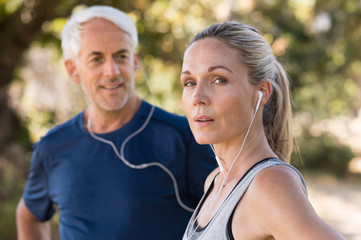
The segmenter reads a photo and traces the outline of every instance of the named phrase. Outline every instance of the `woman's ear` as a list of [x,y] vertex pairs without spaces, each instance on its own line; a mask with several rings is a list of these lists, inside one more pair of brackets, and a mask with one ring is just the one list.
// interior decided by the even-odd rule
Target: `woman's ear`
[[259,86],[258,91],[262,91],[262,99],[260,105],[260,106],[264,106],[267,103],[270,98],[272,94],[272,86],[271,82],[267,81],[265,81]]
[[75,81],[74,82],[79,84],[80,82],[80,80],[76,70],[76,65],[74,61],[69,59],[65,61],[65,64],[64,62],[68,75],[70,76],[71,80]]

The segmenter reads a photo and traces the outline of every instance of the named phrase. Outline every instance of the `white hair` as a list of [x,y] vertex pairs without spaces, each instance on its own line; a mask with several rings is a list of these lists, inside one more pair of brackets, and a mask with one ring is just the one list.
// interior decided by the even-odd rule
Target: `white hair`
[[68,22],[65,25],[62,31],[61,38],[62,43],[61,44],[63,52],[64,60],[76,60],[81,49],[81,40],[82,24],[83,24],[95,18],[102,18],[107,20],[113,23],[121,29],[130,35],[131,43],[132,48],[135,50],[138,44],[138,35],[135,23],[127,14],[119,10],[109,6],[93,6],[82,10],[81,10],[72,15]]

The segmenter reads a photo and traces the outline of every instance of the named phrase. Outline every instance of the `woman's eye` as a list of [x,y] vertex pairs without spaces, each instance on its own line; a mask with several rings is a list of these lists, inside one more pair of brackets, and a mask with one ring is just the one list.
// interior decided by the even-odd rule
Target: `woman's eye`
[[221,77],[217,77],[219,78],[216,78],[214,82],[218,84],[223,84],[227,83],[227,79]]
[[190,81],[188,81],[184,83],[183,86],[186,87],[191,87],[195,85],[195,83]]

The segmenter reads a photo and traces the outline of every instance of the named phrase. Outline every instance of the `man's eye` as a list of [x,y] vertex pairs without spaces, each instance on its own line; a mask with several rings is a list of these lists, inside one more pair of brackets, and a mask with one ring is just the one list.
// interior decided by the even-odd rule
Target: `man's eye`
[[95,57],[90,60],[94,62],[98,62],[102,59],[99,57]]
[[121,61],[127,58],[127,55],[122,54],[120,55],[115,55],[114,57],[115,61]]

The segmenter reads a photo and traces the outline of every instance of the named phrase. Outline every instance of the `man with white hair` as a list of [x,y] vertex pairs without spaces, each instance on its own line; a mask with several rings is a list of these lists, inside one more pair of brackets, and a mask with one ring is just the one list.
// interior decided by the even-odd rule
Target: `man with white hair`
[[30,171],[23,195],[17,207],[17,226],[19,239],[50,239],[49,221],[57,208],[59,212],[59,222],[60,236],[62,240],[73,239],[180,239],[193,210],[203,193],[202,185],[206,177],[215,167],[212,155],[207,146],[200,146],[195,142],[185,118],[169,113],[142,100],[135,92],[134,81],[139,59],[136,50],[138,42],[137,32],[134,22],[124,13],[114,8],[106,6],[94,6],[78,12],[72,16],[65,26],[62,33],[62,48],[67,72],[74,82],[80,84],[88,102],[87,108],[72,119],[52,129],[35,144]]

